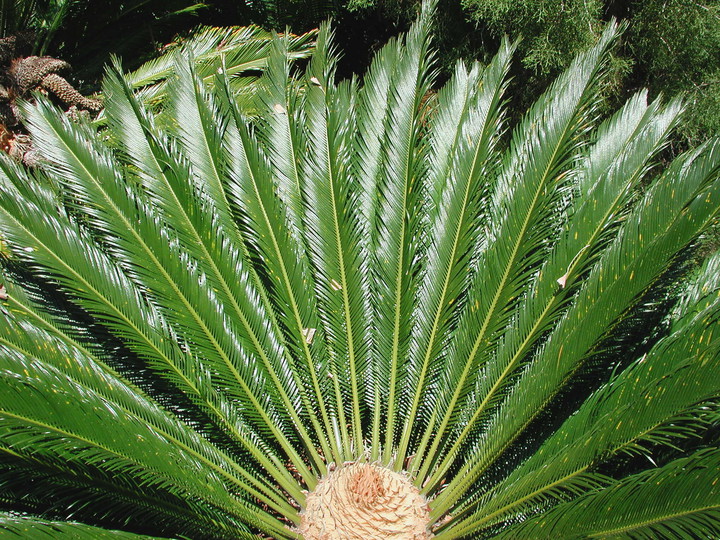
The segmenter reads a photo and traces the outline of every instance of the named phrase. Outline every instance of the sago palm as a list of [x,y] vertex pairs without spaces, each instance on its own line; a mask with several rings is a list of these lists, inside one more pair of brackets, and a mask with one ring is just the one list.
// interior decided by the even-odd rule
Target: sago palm
[[490,65],[458,64],[453,77],[436,92],[426,8],[410,32],[382,49],[363,80],[336,82],[329,28],[321,28],[316,50],[303,73],[290,71],[286,38],[277,37],[252,117],[242,114],[222,68],[208,87],[188,63],[179,60],[160,112],[147,111],[121,73],[111,69],[104,82],[105,129],[73,123],[45,103],[28,112],[28,125],[47,162],[28,171],[3,158],[0,177],[0,230],[5,258],[0,320],[0,454],[1,530],[35,538],[130,537],[136,534],[189,538],[424,538],[713,537],[720,533],[720,453],[718,445],[720,256],[696,256],[720,209],[720,142],[714,141],[660,168],[660,156],[682,107],[678,101],[648,103],[642,92],[605,120],[598,119],[606,65],[618,29],[610,25],[597,46],[580,56],[515,126],[507,126],[504,95],[513,46],[506,42]]

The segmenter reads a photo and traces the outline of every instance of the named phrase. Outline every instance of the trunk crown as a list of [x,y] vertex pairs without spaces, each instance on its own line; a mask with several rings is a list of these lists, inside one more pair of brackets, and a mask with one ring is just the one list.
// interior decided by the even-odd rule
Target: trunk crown
[[376,464],[354,462],[337,468],[321,479],[315,489],[308,495],[306,509],[301,516],[300,532],[306,540],[332,539],[336,538],[351,539],[375,538],[424,540],[433,536],[428,532],[429,522],[428,503],[406,476]]

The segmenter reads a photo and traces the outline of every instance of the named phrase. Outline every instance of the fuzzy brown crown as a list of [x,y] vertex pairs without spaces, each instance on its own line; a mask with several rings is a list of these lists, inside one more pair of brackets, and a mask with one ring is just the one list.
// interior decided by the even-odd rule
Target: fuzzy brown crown
[[306,540],[374,539],[423,540],[433,537],[428,530],[429,516],[427,502],[407,477],[378,465],[366,463],[355,463],[337,469],[321,479],[313,492],[308,495],[305,509],[301,516],[300,532]]

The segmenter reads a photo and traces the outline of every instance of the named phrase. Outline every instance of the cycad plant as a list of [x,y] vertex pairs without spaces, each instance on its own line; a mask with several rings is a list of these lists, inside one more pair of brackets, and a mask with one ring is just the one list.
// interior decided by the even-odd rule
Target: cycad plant
[[716,537],[720,532],[720,453],[718,443],[720,255],[709,255],[700,265],[697,253],[720,208],[720,141],[713,141],[661,167],[656,165],[682,107],[678,101],[649,103],[641,92],[607,120],[598,119],[608,54],[618,30],[611,24],[595,47],[580,56],[513,128],[505,120],[504,93],[513,46],[506,42],[489,66],[459,63],[449,82],[436,91],[428,31],[431,10],[426,7],[411,32],[383,48],[363,79],[335,83],[330,31],[321,28],[315,53],[303,72],[290,71],[286,38],[277,37],[252,119],[242,113],[222,69],[208,87],[188,62],[178,62],[159,117],[142,106],[125,77],[111,69],[103,86],[107,125],[102,131],[72,122],[44,103],[28,112],[28,126],[47,163],[30,171],[1,160],[0,230],[5,256],[0,342],[0,495],[3,530],[34,538],[131,537],[135,534],[189,538],[423,538]]
[[[136,96],[143,104],[153,108],[161,106],[166,97],[165,90],[168,80],[174,76],[175,66],[178,56],[192,59],[194,74],[202,79],[205,85],[212,86],[215,74],[219,71],[223,71],[227,77],[222,79],[228,84],[234,95],[234,99],[242,111],[246,112],[251,106],[258,79],[267,67],[269,54],[273,47],[273,38],[276,34],[262,29],[256,26],[219,28],[213,27],[198,28],[190,38],[168,47],[164,53],[156,58],[146,62],[129,74],[125,74],[124,78],[136,92]],[[283,36],[283,46],[288,60],[302,60],[307,58],[313,47],[317,30],[298,35],[290,34]]]

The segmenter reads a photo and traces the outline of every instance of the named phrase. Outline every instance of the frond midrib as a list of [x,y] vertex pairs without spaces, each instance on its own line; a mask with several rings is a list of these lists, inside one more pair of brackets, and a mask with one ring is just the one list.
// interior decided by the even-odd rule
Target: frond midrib
[[588,533],[588,538],[595,538],[606,537],[609,535],[617,535],[626,534],[632,531],[664,522],[683,517],[695,514],[699,514],[708,511],[716,510],[720,509],[720,503],[718,504],[695,508],[684,512],[679,512],[667,514],[652,520],[648,520],[631,525],[614,529],[609,529],[594,533]]

